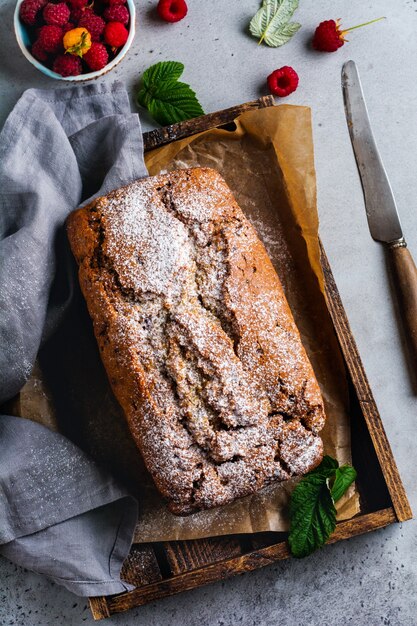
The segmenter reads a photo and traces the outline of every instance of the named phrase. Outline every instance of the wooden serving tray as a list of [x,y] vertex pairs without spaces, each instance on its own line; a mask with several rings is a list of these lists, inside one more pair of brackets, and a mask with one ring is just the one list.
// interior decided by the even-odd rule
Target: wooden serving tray
[[[187,541],[175,541],[133,545],[123,566],[122,578],[136,586],[133,591],[111,596],[89,598],[93,619],[99,620],[155,600],[226,578],[235,574],[251,571],[290,556],[286,540],[286,533],[268,533],[228,536]],[[321,259],[324,275],[327,304],[346,365],[349,381],[353,464],[358,472],[357,487],[360,497],[361,513],[350,520],[338,523],[329,544],[383,527],[395,522],[409,520],[413,515],[365,373],[325,252],[321,245]],[[240,114],[245,111],[274,105],[273,96],[268,96],[238,106],[143,134],[145,152],[187,136],[230,123]]]

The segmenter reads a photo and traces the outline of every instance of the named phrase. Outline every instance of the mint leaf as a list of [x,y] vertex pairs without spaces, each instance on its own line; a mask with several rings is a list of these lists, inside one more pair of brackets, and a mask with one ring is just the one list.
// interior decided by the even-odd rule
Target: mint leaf
[[331,495],[334,502],[337,502],[344,494],[352,483],[355,481],[357,474],[356,470],[351,466],[347,465],[343,465],[336,470],[334,483],[331,489]]
[[336,523],[336,512],[330,492],[327,485],[327,478],[323,475],[315,474],[305,476],[297,486],[292,494],[290,506],[290,518],[291,522],[288,540],[292,555],[298,558],[307,556],[325,543],[334,530]]
[[301,24],[290,21],[295,11],[298,7],[298,0],[263,0],[261,7],[252,19],[249,26],[249,30],[251,34],[259,39],[259,44],[264,41],[268,46],[275,47],[281,46],[288,42],[295,33],[301,28]]
[[186,84],[181,82],[169,80],[159,83],[153,92],[153,96],[148,108],[153,118],[160,123],[164,125],[182,121],[188,119],[204,114],[203,110],[197,99],[195,92]]
[[137,104],[148,109],[152,117],[162,125],[167,125],[193,118],[205,114],[194,92],[188,84],[178,81],[184,69],[183,63],[171,61],[157,63],[147,69],[143,74],[141,87],[137,95]]
[[[326,542],[336,527],[336,510],[334,504],[346,491],[356,477],[356,472],[353,467],[346,465],[339,467],[338,461],[329,456],[325,456],[319,466],[303,477],[292,493],[289,512],[290,516],[290,530],[288,540],[291,552],[296,557],[300,558],[310,554]],[[334,480],[332,490],[328,486]]]
[[173,61],[167,61],[154,64],[145,71],[142,78],[144,87],[149,87],[154,84],[166,80],[178,80],[184,71],[184,66],[182,63]]

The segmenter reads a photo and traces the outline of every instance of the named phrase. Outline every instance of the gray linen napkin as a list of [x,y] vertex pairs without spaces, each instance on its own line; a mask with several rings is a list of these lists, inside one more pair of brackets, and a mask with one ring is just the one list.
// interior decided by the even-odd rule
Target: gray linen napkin
[[[0,134],[0,404],[12,398],[28,379],[37,354],[44,340],[54,335],[78,289],[74,274],[74,266],[64,232],[64,222],[69,213],[88,197],[102,194],[147,174],[143,159],[142,135],[138,116],[131,113],[126,92],[118,82],[110,87],[100,85],[54,90],[27,90],[16,105]],[[102,595],[119,593],[132,587],[120,580],[120,568],[129,550],[137,515],[137,501],[105,471],[101,469],[68,439],[34,422],[10,416],[0,416],[0,552],[14,562],[45,575],[79,595]]]

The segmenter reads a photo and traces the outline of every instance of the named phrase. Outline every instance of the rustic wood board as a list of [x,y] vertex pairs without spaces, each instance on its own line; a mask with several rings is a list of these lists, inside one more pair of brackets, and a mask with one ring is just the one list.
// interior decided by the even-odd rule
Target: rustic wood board
[[[226,578],[233,575],[250,571],[289,557],[285,533],[262,533],[253,535],[228,536],[195,540],[133,545],[130,553],[123,566],[122,577],[136,586],[133,591],[111,596],[90,598],[90,606],[94,619],[99,620],[155,600]],[[321,261],[323,269],[327,304],[348,372],[350,388],[353,462],[358,471],[357,485],[361,501],[361,513],[352,519],[337,524],[336,530],[328,542],[332,543],[381,528],[398,521],[404,521],[412,517],[412,512],[377,408],[324,250],[321,245]],[[144,134],[145,152],[181,138],[231,123],[241,112],[274,105],[273,96],[267,96],[254,101]]]

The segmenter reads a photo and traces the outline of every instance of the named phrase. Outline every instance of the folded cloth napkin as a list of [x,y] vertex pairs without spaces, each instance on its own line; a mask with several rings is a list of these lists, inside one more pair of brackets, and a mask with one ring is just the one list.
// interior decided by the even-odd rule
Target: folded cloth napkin
[[[121,84],[116,83],[109,87],[104,84],[54,90],[27,90],[15,106],[0,134],[0,404],[12,398],[26,382],[43,341],[54,333],[70,303],[76,288],[73,266],[63,233],[65,219],[69,213],[87,198],[100,195],[147,174],[143,159],[142,135],[138,115],[131,113],[127,94]],[[79,595],[103,595],[119,593],[133,587],[120,579],[120,569],[130,547],[137,515],[137,502],[108,472],[100,468],[70,441],[61,435],[29,420],[8,416],[0,416],[0,552],[14,562],[45,575]]]

